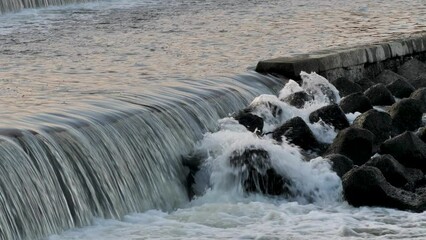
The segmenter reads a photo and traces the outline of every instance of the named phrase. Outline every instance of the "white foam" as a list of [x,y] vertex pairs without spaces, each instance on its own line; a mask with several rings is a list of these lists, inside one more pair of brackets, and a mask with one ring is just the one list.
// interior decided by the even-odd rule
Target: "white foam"
[[414,213],[382,208],[354,208],[344,203],[338,203],[320,206],[312,204],[303,205],[296,202],[277,201],[273,199],[262,198],[257,200],[253,199],[230,202],[212,202],[189,206],[169,213],[153,210],[142,213],[128,215],[122,221],[97,219],[93,226],[68,231],[60,235],[51,236],[48,240],[118,240],[141,239],[322,239],[326,240],[337,239],[426,239],[426,213]]

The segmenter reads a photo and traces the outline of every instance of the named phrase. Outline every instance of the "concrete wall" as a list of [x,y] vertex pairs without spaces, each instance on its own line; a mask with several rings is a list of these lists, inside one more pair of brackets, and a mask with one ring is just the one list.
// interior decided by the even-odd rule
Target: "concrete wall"
[[426,34],[415,37],[395,40],[369,45],[350,48],[328,50],[315,52],[307,54],[302,54],[291,57],[285,57],[261,61],[257,64],[256,71],[262,73],[266,73],[283,76],[294,79],[300,79],[299,75],[301,71],[309,72],[316,72],[330,80],[333,80],[339,77],[346,77],[352,80],[366,77],[372,79],[384,69],[389,69],[395,71],[402,64],[409,59],[413,58],[417,58],[423,61],[426,59]]

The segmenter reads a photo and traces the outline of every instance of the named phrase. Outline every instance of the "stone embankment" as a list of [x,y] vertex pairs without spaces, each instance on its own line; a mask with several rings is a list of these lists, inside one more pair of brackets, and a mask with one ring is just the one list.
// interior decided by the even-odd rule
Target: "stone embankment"
[[[388,69],[394,72],[398,72],[399,67],[411,58],[416,58],[423,62],[426,58],[426,35],[416,37],[396,40],[364,46],[350,48],[336,49],[315,52],[308,54],[303,54],[290,57],[286,57],[267,60],[259,62],[256,68],[256,72],[279,75],[294,79],[300,79],[300,71],[311,72],[315,72],[323,76],[332,82],[340,77],[346,77],[354,81],[358,81],[364,78],[374,79],[383,70]],[[399,70],[404,72],[404,69]]]

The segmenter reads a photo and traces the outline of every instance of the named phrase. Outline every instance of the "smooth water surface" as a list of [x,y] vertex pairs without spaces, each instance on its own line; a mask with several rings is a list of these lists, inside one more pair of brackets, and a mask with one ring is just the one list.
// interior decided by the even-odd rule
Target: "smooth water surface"
[[150,88],[161,88],[163,84],[179,85],[182,80],[194,81],[215,76],[231,76],[245,72],[247,67],[254,66],[259,60],[339,46],[347,46],[378,41],[390,38],[413,35],[426,29],[426,3],[422,0],[404,1],[400,0],[380,1],[355,0],[351,1],[325,0],[320,1],[308,0],[238,0],[234,1],[216,0],[198,1],[192,0],[109,0],[77,5],[24,10],[18,13],[0,15],[0,96],[1,118],[8,118],[16,113],[28,112],[29,114],[47,111],[48,107],[57,106],[61,107],[77,106],[77,102],[86,99],[102,99],[137,93]]

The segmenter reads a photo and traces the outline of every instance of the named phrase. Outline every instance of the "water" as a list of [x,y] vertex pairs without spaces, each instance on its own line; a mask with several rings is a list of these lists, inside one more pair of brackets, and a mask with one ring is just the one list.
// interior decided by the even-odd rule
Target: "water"
[[[425,239],[426,213],[414,213],[375,207],[354,208],[342,200],[342,187],[340,178],[330,170],[330,165],[325,159],[318,157],[308,162],[297,147],[290,145],[285,141],[278,145],[267,135],[260,138],[240,125],[233,118],[225,118],[220,121],[219,131],[205,134],[203,140],[196,145],[195,151],[205,156],[202,167],[195,177],[196,198],[172,212],[154,210],[126,215],[122,221],[97,219],[93,226],[68,231],[60,235],[50,236],[49,240],[80,239],[314,239]],[[272,166],[281,174],[291,179],[290,188],[291,193],[289,197],[270,197],[258,194],[248,194],[244,192],[241,179],[244,179],[244,168],[239,170],[231,167],[228,159],[234,151],[242,151],[247,148],[265,149],[271,157]],[[309,78],[311,85],[301,87],[305,90],[316,90],[315,100],[302,109],[297,109],[283,103],[277,107],[283,112],[276,125],[278,126],[294,115],[303,117],[316,109],[329,103],[330,99],[325,99],[320,90],[331,85],[324,85],[324,79],[314,74],[303,74],[304,78]],[[275,95],[263,95],[254,100],[251,105],[268,120],[274,117],[264,114],[272,108],[260,102],[274,103]],[[310,124],[311,130],[322,129],[323,133],[318,136],[326,136],[328,132],[335,132],[330,126],[317,126]],[[291,82],[285,86],[280,95],[294,88],[294,83]]]
[[[292,153],[292,166],[298,166],[297,176],[321,176],[317,183],[310,178],[297,181],[306,194],[293,199],[272,199],[262,196],[245,196],[236,188],[218,188],[199,197],[196,201],[188,202],[185,189],[185,168],[180,161],[181,157],[189,153],[206,132],[215,132],[222,127],[234,131],[229,138],[258,142],[233,125],[220,124],[216,121],[244,107],[260,94],[277,94],[282,85],[275,78],[262,76],[247,70],[259,60],[338,46],[347,46],[418,34],[426,29],[426,8],[423,1],[320,1],[237,1],[125,0],[112,0],[45,8],[29,9],[0,15],[0,155],[2,159],[0,166],[0,239],[35,239],[51,234],[50,239],[131,239],[242,238],[257,239],[307,238],[362,237],[395,238],[424,237],[424,215],[377,208],[352,208],[339,200],[339,183],[320,159],[317,165],[301,164],[299,151],[287,146],[269,151]],[[317,137],[330,142],[336,134],[332,129],[310,124]],[[311,109],[304,111],[286,108],[282,121],[293,115],[305,116]],[[258,104],[273,98],[263,95],[252,103]],[[271,120],[268,125],[271,129],[279,123]],[[225,138],[220,130],[215,136]],[[260,108],[258,113],[271,114]],[[3,10],[7,1],[1,0]]]

